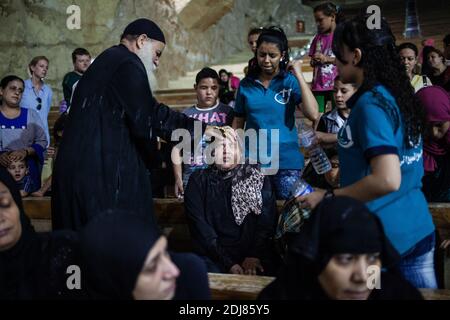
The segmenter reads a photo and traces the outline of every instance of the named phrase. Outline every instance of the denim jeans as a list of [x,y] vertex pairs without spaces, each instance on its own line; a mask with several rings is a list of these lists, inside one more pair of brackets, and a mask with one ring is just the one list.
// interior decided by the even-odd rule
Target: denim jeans
[[271,183],[276,195],[277,200],[286,200],[290,198],[292,189],[295,182],[301,177],[302,171],[300,170],[296,170],[280,169],[276,175],[270,176]]
[[399,269],[405,279],[409,281],[415,288],[430,288],[434,289],[437,288],[437,283],[435,273],[434,264],[435,234],[434,232],[423,239],[402,255],[400,260]]

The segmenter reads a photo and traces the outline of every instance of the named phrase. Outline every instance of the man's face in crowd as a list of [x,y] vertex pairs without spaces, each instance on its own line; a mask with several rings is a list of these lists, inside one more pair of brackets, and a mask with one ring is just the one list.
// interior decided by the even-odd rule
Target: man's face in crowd
[[160,58],[165,48],[165,44],[163,42],[156,40],[151,40],[152,44],[152,58],[153,64],[155,67],[155,69],[158,68],[160,62]]
[[197,102],[199,108],[209,108],[214,106],[217,102],[219,91],[219,85],[217,79],[209,78],[205,78],[200,80],[198,84],[194,86],[197,94]]
[[145,67],[150,86],[153,90],[156,89],[157,84],[156,79],[154,72],[159,65],[159,60],[162,55],[165,45],[164,43],[156,40],[151,40],[148,38],[141,38],[141,36],[138,40],[138,45],[140,42],[140,46],[138,46],[138,50],[135,52],[141,60]]
[[88,55],[76,55],[76,60],[74,64],[74,70],[79,73],[84,74],[90,65],[91,63],[91,57]]

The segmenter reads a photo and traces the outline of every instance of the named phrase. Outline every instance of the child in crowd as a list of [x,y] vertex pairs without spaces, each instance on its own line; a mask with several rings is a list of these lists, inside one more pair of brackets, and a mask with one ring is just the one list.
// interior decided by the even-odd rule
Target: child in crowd
[[335,109],[322,115],[319,121],[316,133],[320,143],[325,147],[335,147],[337,142],[337,134],[340,129],[345,123],[350,113],[350,109],[346,106],[346,101],[356,92],[357,88],[355,84],[344,84],[338,76],[334,82],[334,92],[333,94],[336,107]]
[[312,90],[316,98],[319,105],[319,112],[324,114],[328,100],[332,101],[333,84],[337,73],[337,69],[335,65],[335,57],[332,50],[333,35],[338,19],[338,8],[333,4],[328,2],[319,5],[314,8],[314,16],[318,30],[318,34],[314,38],[310,48],[309,55],[311,58],[311,65],[314,69],[312,86]]
[[7,169],[16,182],[20,191],[21,196],[24,197],[28,196],[32,192],[36,191],[36,187],[33,182],[29,174],[29,169],[25,159],[21,159],[23,160],[11,161],[11,162]]
[[[233,119],[233,109],[218,101],[219,91],[219,76],[216,71],[210,68],[204,68],[196,75],[196,84],[194,85],[197,95],[197,105],[190,107],[182,112],[190,117],[206,123],[210,125],[221,126],[231,126]],[[182,196],[190,176],[193,171],[207,167],[201,154],[198,159],[194,159],[194,149],[191,154],[189,163],[185,163],[182,170],[182,159],[178,148],[174,147],[172,153],[172,158],[175,180],[175,196],[180,197]]]

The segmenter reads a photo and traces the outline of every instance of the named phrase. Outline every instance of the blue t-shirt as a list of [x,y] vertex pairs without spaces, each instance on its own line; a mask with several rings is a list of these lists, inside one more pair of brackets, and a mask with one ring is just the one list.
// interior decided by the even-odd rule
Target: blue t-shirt
[[[246,131],[249,129],[255,129],[257,134],[257,148],[249,148],[248,140],[246,143],[246,156],[261,163],[263,168],[271,167],[278,161],[280,166],[276,169],[302,169],[304,165],[304,159],[299,149],[297,130],[295,124],[295,112],[296,108],[301,102],[301,91],[297,79],[290,73],[282,71],[272,79],[268,88],[266,89],[259,80],[248,76],[242,80],[237,94],[235,106],[235,116],[245,118],[246,122]],[[278,148],[279,152],[272,152],[271,141]],[[276,134],[272,137],[271,129],[278,129],[278,139]],[[263,142],[267,143],[267,149],[263,146]],[[258,131],[265,128],[268,131]]]
[[402,254],[434,231],[434,225],[424,196],[421,190],[421,182],[423,174],[422,143],[408,149],[404,141],[403,122],[397,103],[389,91],[383,85],[377,85],[372,90],[358,93],[347,102],[352,109],[347,122],[338,133],[341,187],[345,187],[359,181],[370,173],[370,158],[386,154],[397,154],[400,160],[401,170],[401,184],[399,190],[367,203],[368,208],[381,219],[387,236],[398,251]]

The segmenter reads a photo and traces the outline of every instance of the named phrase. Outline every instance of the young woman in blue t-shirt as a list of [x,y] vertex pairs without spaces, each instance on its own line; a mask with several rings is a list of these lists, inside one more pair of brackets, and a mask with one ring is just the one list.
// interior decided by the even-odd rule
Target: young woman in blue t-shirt
[[[336,55],[340,78],[346,83],[356,83],[359,89],[347,103],[352,110],[346,123],[339,132],[338,137],[341,172],[341,188],[333,190],[335,195],[349,196],[364,201],[371,211],[380,217],[388,237],[402,257],[399,268],[406,279],[418,288],[435,288],[436,284],[433,261],[434,245],[434,225],[424,196],[421,190],[421,180],[423,175],[422,136],[424,129],[423,112],[415,96],[395,45],[395,39],[386,21],[382,20],[380,29],[368,29],[367,24],[368,16],[359,16],[338,25],[334,35],[333,51]],[[297,199],[303,202],[303,207],[314,207],[325,197],[333,196],[333,191],[317,190],[310,194]]]
[[[235,108],[234,129],[243,129],[245,124],[246,134],[253,128],[258,136],[257,147],[253,145],[246,145],[247,156],[260,162],[265,169],[270,170],[271,178],[278,199],[287,199],[290,195],[293,184],[300,176],[304,160],[299,148],[294,114],[297,107],[303,102],[302,110],[305,116],[312,121],[317,121],[319,116],[317,103],[301,72],[301,61],[295,61],[289,65],[289,51],[287,38],[283,30],[277,27],[271,27],[263,30],[257,41],[257,48],[254,59],[250,60],[248,76],[242,80],[237,94]],[[258,154],[253,154],[252,150],[256,150]],[[267,142],[267,150],[263,144]]]

